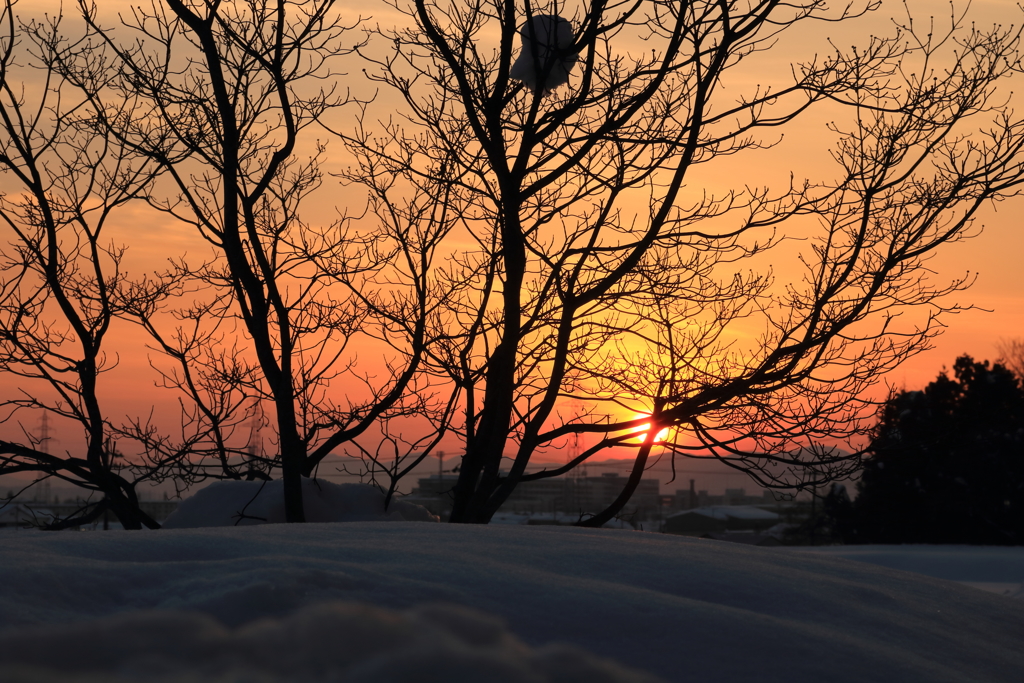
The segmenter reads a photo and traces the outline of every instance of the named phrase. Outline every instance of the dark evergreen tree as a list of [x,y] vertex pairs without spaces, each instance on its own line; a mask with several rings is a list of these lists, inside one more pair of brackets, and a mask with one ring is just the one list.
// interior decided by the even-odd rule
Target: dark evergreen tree
[[938,543],[1013,544],[1024,543],[1024,390],[1018,377],[999,364],[979,363],[964,355],[954,365],[952,379],[945,372],[922,391],[901,391],[883,406],[855,503],[844,512],[835,509],[847,543]]

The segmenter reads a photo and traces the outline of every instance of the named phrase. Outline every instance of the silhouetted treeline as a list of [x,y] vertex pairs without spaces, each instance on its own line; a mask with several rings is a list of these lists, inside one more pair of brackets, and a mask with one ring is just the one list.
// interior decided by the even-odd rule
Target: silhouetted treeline
[[881,412],[855,502],[836,495],[825,501],[842,539],[848,543],[925,543],[1024,544],[1024,389],[1019,378],[1000,364],[980,363],[965,355],[956,360],[952,378],[943,373],[922,391],[903,391],[891,398]]

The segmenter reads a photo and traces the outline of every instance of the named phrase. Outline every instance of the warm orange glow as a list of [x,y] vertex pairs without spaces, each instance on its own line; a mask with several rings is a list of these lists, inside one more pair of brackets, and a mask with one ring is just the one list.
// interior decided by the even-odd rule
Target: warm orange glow
[[[671,428],[667,427],[660,430],[655,436],[654,442],[658,444],[666,442],[669,438]],[[638,436],[638,441],[642,442],[646,437],[651,427],[652,426],[648,423],[635,428],[634,431]],[[641,414],[636,415],[636,418],[643,418],[650,417],[650,415],[641,413]]]
[[[962,304],[973,303],[978,308],[945,319],[946,332],[932,343],[934,348],[911,358],[887,379],[899,388],[918,389],[933,380],[943,365],[950,366],[958,354],[969,353],[979,360],[996,358],[998,341],[1019,336],[1024,328],[1024,280],[1019,273],[1019,255],[1024,252],[1024,231],[1018,229],[1024,198],[1005,201],[979,214],[979,224],[986,228],[979,236],[938,251],[928,265],[938,286],[967,272],[979,274],[975,287],[953,298]],[[825,126],[834,112],[824,108],[820,114],[810,112],[789,128],[778,147],[756,151],[752,156],[723,157],[725,163],[716,171],[713,163],[696,168],[680,203],[700,201],[706,193],[722,196],[743,185],[779,184],[776,189],[788,187],[790,171],[800,178],[829,178],[834,171],[825,149],[832,136]],[[150,362],[165,370],[173,365],[148,347],[151,343],[138,327],[121,322],[112,331],[105,346],[117,365],[101,377],[103,408],[115,423],[153,412],[155,425],[170,432],[180,420],[176,393],[160,388]],[[194,262],[204,259],[210,248],[190,225],[176,223],[139,202],[120,209],[107,223],[105,240],[131,246],[125,262],[133,277],[168,268],[167,260],[186,253]],[[819,35],[795,32],[772,53],[772,64],[805,59],[811,41],[835,40],[837,44],[852,44],[877,31],[888,31],[888,20],[880,13],[868,13],[863,20],[831,25]],[[363,198],[333,181],[325,181],[324,188],[303,205],[304,219],[334,220],[337,210],[360,206]],[[371,375],[391,361],[386,346],[367,336],[356,336],[348,347],[362,374]],[[804,274],[799,260],[784,251],[766,256],[777,282],[800,281]],[[0,437],[20,441],[24,429],[37,430],[39,415],[27,411],[0,423]],[[0,396],[44,396],[45,389],[9,373],[0,376]],[[737,320],[723,341],[760,339],[764,321],[754,315]],[[982,2],[973,4],[970,15],[981,26],[1004,20],[1006,3]],[[26,17],[59,12],[62,0],[34,0],[17,8]],[[101,21],[114,24],[118,12],[143,3],[139,0],[107,0],[101,7]],[[764,61],[751,58],[735,75],[757,82],[764,77]],[[55,436],[56,449],[73,450],[81,440],[77,426]],[[352,383],[339,380],[333,387],[332,401],[359,400]],[[382,2],[374,11],[374,22],[402,21],[402,16]],[[344,146],[333,141],[324,171],[334,171],[344,157]],[[402,103],[384,90],[374,104],[383,112],[402,109]],[[911,12],[923,21],[933,12],[924,0],[911,0]],[[334,124],[339,129],[349,129],[354,109],[341,109]],[[664,427],[655,436],[655,443],[690,437]],[[631,439],[641,443],[652,427],[648,422],[632,429]],[[338,9],[357,17],[359,7],[350,0],[342,0]],[[344,71],[359,75],[363,64],[353,55]],[[477,248],[469,238],[451,248],[453,253]],[[374,86],[355,81],[356,94],[371,94]],[[70,12],[64,2],[70,33],[79,29]],[[640,354],[644,348],[627,339],[623,348]],[[902,3],[886,3],[898,17],[902,12]],[[776,70],[783,82],[791,75],[788,69]],[[633,419],[649,421],[650,413],[636,413]],[[12,192],[12,180],[6,179],[0,189]],[[642,218],[650,205],[639,205],[635,209]],[[617,421],[630,414],[624,410],[613,415]],[[770,132],[763,137],[769,143],[775,139]],[[3,242],[10,242],[9,233],[2,233]],[[702,370],[698,360],[686,359]],[[53,430],[66,429],[55,422]],[[792,241],[794,248],[805,243]]]

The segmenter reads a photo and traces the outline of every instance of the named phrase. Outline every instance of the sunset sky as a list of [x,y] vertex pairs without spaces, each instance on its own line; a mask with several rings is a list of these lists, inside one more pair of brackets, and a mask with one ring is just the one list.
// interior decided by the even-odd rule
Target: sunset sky
[[[980,235],[963,243],[948,245],[930,262],[939,282],[977,273],[977,282],[970,290],[956,295],[951,301],[974,305],[979,309],[944,319],[949,329],[935,341],[935,348],[914,358],[887,378],[892,384],[910,389],[922,387],[960,354],[969,353],[977,359],[995,359],[999,341],[1024,336],[1024,278],[1021,273],[1024,250],[1024,199],[1018,198],[988,209],[979,223],[984,228]],[[201,253],[206,248],[188,226],[172,224],[167,218],[142,207],[130,207],[120,212],[109,236],[131,245],[130,265],[136,273],[156,269],[170,254]],[[745,167],[730,174],[708,177],[707,183],[729,184],[737,171],[749,172],[752,177],[778,177],[778,173],[814,178],[828,159],[821,154],[828,143],[827,112],[820,113],[782,131],[781,145],[762,156],[744,154]],[[111,414],[145,412],[149,405],[167,405],[168,393],[154,388],[144,337],[137,328],[124,324],[118,333],[119,368],[107,376],[107,393]],[[805,24],[806,34],[791,34],[776,50],[762,55],[765,73],[748,76],[767,79],[788,74],[788,62],[805,58],[813,51],[827,49],[826,38],[833,38],[841,46],[854,43],[868,35],[888,31],[887,15],[902,16],[903,2],[884,0],[882,11],[844,26],[832,24]],[[978,24],[1019,23],[1024,17],[1019,9],[1005,0],[975,0],[969,16]],[[350,195],[329,177],[314,204],[307,209],[307,220],[330,220]],[[395,12],[381,3],[371,5],[345,0],[342,6],[382,24],[397,20]],[[916,0],[908,4],[919,20],[925,20],[930,12],[938,12],[937,22],[941,26],[949,17],[945,3]],[[24,15],[58,8],[57,0],[23,0],[17,8]],[[101,10],[109,16],[114,9],[131,7],[130,0],[103,0]],[[1,436],[15,437],[20,429],[11,422],[0,426]],[[345,159],[331,156],[332,146],[328,152],[327,171],[342,167]],[[24,427],[34,430],[39,416],[23,414],[19,417]],[[11,392],[19,386],[8,378],[0,378],[0,391]],[[786,276],[789,265],[784,260],[772,264],[781,279]],[[350,73],[358,74],[362,66],[352,56]],[[65,12],[73,14],[74,2],[65,1]],[[372,346],[360,351],[366,357],[376,352]],[[380,99],[377,104],[386,110],[389,102]],[[5,189],[8,181],[0,178]]]
[[1019,683],[1024,679],[1024,93],[1024,0],[0,0],[0,682],[190,680],[567,683],[925,681]]

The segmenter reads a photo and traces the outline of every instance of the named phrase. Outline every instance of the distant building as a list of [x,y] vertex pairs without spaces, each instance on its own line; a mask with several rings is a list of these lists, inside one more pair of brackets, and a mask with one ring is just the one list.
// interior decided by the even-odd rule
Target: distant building
[[[694,512],[698,518],[681,517],[670,525],[668,529],[688,529],[668,532],[698,536],[702,534],[739,530],[758,530],[772,526],[781,521],[778,514],[755,508],[755,514],[763,513],[762,521],[744,521],[708,516],[706,510],[725,508],[731,509],[757,506],[778,505],[770,490],[749,496],[743,488],[726,489],[723,495],[711,495],[705,490],[696,491],[696,480],[689,480],[689,488],[662,495],[659,479],[644,477],[619,517],[638,523],[661,520],[675,511]],[[597,476],[583,477],[571,475],[524,482],[520,483],[498,511],[510,515],[509,519],[543,519],[551,525],[576,522],[582,514],[595,514],[607,508],[621,493],[626,485],[627,477],[617,472],[610,472]],[[402,500],[423,506],[444,520],[451,514],[452,494],[458,474],[435,474],[419,479],[412,493]]]
[[[559,477],[519,483],[499,511],[532,517],[546,516],[552,519],[578,519],[581,514],[596,514],[606,508],[621,494],[628,479],[617,473],[607,473],[596,477]],[[419,480],[416,489],[403,500],[421,505],[444,519],[451,510],[451,493],[457,479],[457,475],[434,475]],[[659,481],[655,479],[641,479],[636,490],[620,516],[640,521],[659,518],[663,505]]]
[[[572,513],[597,513],[608,507],[621,493],[626,486],[627,478],[615,472],[595,477],[563,477],[525,482],[517,486],[501,509],[512,512],[543,513],[553,511]],[[639,519],[648,519],[656,516],[661,507],[660,482],[654,479],[642,479],[621,516],[635,516]]]
[[0,507],[0,528],[7,528],[12,527],[19,528],[35,526],[39,524],[39,518],[37,512],[27,505],[23,503],[8,503]]
[[[79,516],[84,512],[88,503],[81,500],[67,500],[63,502],[44,503],[37,501],[31,501],[24,503],[8,503],[0,509],[0,527],[42,527],[55,521]],[[178,500],[164,500],[162,501],[140,501],[139,508],[156,521],[161,522],[180,505]],[[106,527],[117,519],[113,512],[108,510],[95,522]]]
[[447,518],[452,508],[452,491],[459,476],[455,474],[441,474],[419,479],[412,493],[402,498],[403,501],[423,506],[433,514],[438,515],[443,520]]
[[694,536],[742,531],[749,532],[757,532],[764,531],[782,521],[779,514],[756,507],[746,506],[720,506],[704,507],[673,514],[666,518],[662,530],[666,533]]
[[724,495],[709,495],[707,490],[694,491],[694,480],[690,480],[691,486],[689,490],[679,489],[672,498],[671,508],[678,510],[687,510],[706,507],[723,506],[771,505],[777,503],[770,489],[756,495],[747,495],[744,488],[726,489]]

